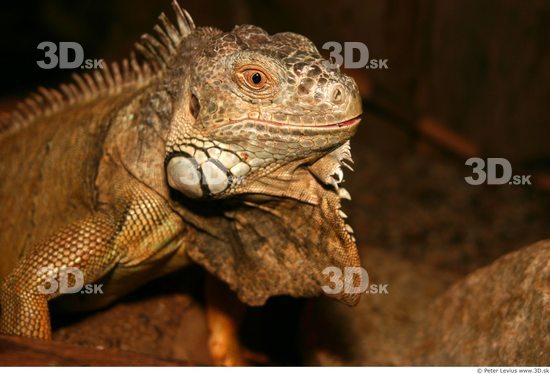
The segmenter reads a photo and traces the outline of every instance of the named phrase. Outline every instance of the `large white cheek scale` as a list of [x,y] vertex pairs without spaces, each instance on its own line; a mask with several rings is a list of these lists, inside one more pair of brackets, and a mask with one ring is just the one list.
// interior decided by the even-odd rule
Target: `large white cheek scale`
[[[221,194],[228,189],[231,185],[236,183],[252,171],[252,167],[235,154],[227,150],[214,147],[208,148],[207,150],[197,149],[193,146],[184,146],[185,152],[170,159],[167,168],[167,174],[168,184],[173,188],[179,191],[190,198],[199,198],[210,197]],[[177,149],[182,150],[182,145]]]
[[167,171],[168,184],[173,188],[181,192],[188,197],[193,198],[199,198],[209,196],[214,196],[223,192],[227,189],[235,178],[241,178],[250,171],[250,167],[243,163],[235,156],[236,160],[230,157],[226,157],[217,159],[211,158],[207,159],[203,159],[199,167],[199,162],[195,157],[183,156],[178,156],[171,159],[168,164]]
[[191,198],[198,198],[203,196],[203,192],[201,186],[201,176],[196,163],[195,163],[190,159],[186,157],[174,157],[169,162],[167,169],[168,184],[173,188],[181,192]]
[[227,174],[227,170],[223,166],[213,161],[209,160],[203,163],[201,167],[203,175],[204,181],[209,190],[211,194],[217,194],[223,192],[227,188],[229,184],[229,180]]

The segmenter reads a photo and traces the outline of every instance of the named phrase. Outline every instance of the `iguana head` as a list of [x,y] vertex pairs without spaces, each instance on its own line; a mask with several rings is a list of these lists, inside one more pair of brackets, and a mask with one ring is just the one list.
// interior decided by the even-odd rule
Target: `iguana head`
[[345,143],[356,131],[362,109],[360,96],[355,82],[323,59],[312,42],[303,36],[292,33],[279,33],[271,36],[258,26],[236,26],[231,32],[224,33],[210,28],[197,30],[182,44],[179,65],[189,67],[175,72],[173,78],[180,90],[167,147],[167,173],[169,185],[190,198],[221,198],[255,191],[258,180],[282,166],[298,160],[302,163],[311,163]]
[[[350,199],[349,193],[338,185],[343,179],[342,166],[351,161],[349,139],[356,132],[362,111],[360,94],[354,81],[322,58],[313,43],[303,36],[291,33],[268,34],[259,27],[239,26],[226,33],[210,28],[193,28],[178,45],[175,57],[166,68],[161,86],[170,93],[173,108],[166,148],[165,168],[168,185],[183,195],[174,194],[175,208],[187,222],[199,228],[196,239],[187,252],[192,259],[229,284],[244,302],[259,306],[272,295],[312,296],[321,294],[332,281],[329,269],[361,266],[352,229],[345,221],[346,216],[341,209],[341,199]],[[359,295],[339,290],[331,295],[351,305],[358,301]],[[187,13],[178,20],[192,25]],[[348,280],[356,285],[358,279]]]

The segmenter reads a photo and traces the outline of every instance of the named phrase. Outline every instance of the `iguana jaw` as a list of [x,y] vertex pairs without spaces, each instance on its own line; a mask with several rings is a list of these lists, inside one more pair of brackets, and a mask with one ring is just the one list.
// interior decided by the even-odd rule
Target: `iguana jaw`
[[[299,160],[303,163],[314,161],[342,144],[354,135],[360,122],[360,115],[332,124],[314,126],[280,123],[270,121],[246,119],[221,126],[212,130],[209,135],[210,141],[198,139],[190,139],[187,145],[175,146],[175,151],[168,154],[166,159],[168,183],[173,188],[192,198],[222,198],[251,191],[247,187],[267,174],[286,164]],[[224,139],[222,143],[215,139]]]

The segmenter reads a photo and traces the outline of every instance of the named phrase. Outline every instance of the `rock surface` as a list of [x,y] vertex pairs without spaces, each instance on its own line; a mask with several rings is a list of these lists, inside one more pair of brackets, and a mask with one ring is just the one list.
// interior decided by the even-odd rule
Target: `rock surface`
[[[506,255],[448,286],[454,276],[372,248],[368,250],[364,263],[369,271],[370,283],[389,283],[388,294],[365,295],[356,308],[350,308],[323,300],[316,301],[311,307],[305,320],[306,339],[304,343],[308,363],[318,365],[382,365],[507,366],[546,366],[550,364],[550,240],[544,240]],[[372,260],[377,267],[368,268]]]
[[427,307],[431,302],[445,291],[458,275],[418,263],[375,247],[361,247],[362,263],[369,275],[369,284],[388,284],[387,293],[371,294],[363,295],[359,304],[353,308],[325,299],[312,300],[304,318],[304,350],[306,354],[306,363],[313,365],[351,365],[355,366],[372,365],[380,366],[409,364],[407,353],[413,345],[417,327],[426,316]]
[[550,240],[545,240],[504,256],[488,266],[474,272],[454,285],[435,301],[421,326],[420,343],[412,355],[414,364],[424,365],[531,366],[546,366],[550,364]]

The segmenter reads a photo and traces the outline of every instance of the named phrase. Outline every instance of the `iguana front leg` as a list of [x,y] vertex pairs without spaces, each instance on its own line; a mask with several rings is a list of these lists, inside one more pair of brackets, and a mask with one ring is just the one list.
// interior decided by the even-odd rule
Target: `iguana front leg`
[[65,227],[34,248],[7,277],[0,286],[1,315],[0,320],[0,333],[46,339],[51,339],[51,334],[48,301],[60,295],[59,291],[47,295],[38,289],[47,284],[49,276],[42,270],[49,267],[56,276],[67,267],[77,268],[82,272],[85,284],[98,280],[116,266],[131,267],[153,261],[177,249],[173,244],[175,238],[183,231],[183,225],[178,216],[173,213],[163,199],[137,182],[126,184],[122,189],[113,209],[99,212]]

